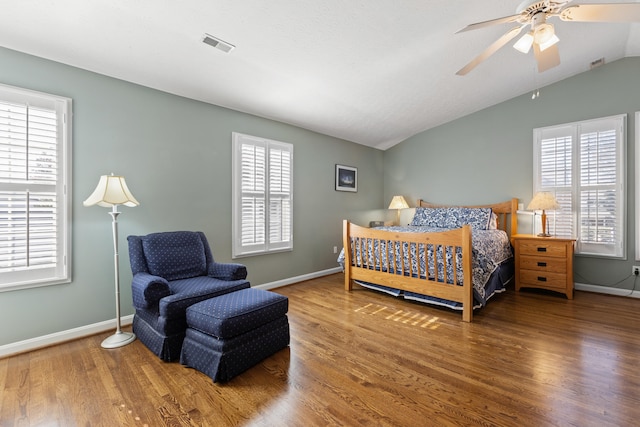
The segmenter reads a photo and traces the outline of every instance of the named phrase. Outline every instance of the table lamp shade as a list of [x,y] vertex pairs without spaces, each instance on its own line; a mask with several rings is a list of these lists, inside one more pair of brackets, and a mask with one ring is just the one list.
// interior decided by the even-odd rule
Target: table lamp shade
[[103,207],[111,207],[115,205],[124,205],[130,207],[134,207],[140,205],[128,188],[124,177],[112,175],[102,175],[97,186],[94,191],[82,204],[86,207],[96,205]]
[[537,192],[534,196],[527,208],[529,210],[556,210],[560,208],[560,206],[555,197],[552,193],[548,192]]
[[409,206],[403,196],[394,196],[389,206],[389,209],[404,209],[409,208]]

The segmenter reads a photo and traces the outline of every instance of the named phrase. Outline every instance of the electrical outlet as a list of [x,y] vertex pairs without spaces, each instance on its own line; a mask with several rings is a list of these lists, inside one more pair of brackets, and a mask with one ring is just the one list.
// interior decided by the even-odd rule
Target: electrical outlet
[[640,275],[640,266],[632,266],[632,274],[637,276]]

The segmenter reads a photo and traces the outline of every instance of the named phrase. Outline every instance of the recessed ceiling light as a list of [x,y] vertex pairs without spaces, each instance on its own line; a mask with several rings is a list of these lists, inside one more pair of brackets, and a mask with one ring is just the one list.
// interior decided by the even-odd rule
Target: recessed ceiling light
[[231,44],[220,39],[205,33],[202,41],[206,44],[210,45],[226,53],[228,53],[236,47]]

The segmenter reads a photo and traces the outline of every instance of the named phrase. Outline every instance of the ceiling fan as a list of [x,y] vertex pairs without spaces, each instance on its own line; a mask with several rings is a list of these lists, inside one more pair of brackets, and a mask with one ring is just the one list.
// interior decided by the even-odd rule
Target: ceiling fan
[[537,65],[538,72],[543,72],[560,64],[560,58],[557,44],[559,39],[552,24],[547,23],[548,18],[559,17],[562,21],[573,22],[640,22],[640,3],[582,4],[568,5],[572,0],[540,0],[536,1],[526,0],[518,6],[516,14],[491,20],[470,24],[456,33],[464,32],[504,23],[516,23],[520,25],[512,28],[456,73],[458,75],[465,75],[521,33],[525,27],[530,26],[530,30],[526,33],[514,44],[514,48],[524,53],[528,53],[532,46]]

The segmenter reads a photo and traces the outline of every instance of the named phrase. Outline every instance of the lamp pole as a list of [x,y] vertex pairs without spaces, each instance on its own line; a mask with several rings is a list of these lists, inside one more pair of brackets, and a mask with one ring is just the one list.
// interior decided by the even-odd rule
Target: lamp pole
[[123,346],[135,340],[135,334],[127,332],[122,332],[121,327],[120,302],[119,260],[118,245],[118,227],[117,218],[120,213],[117,209],[118,204],[113,204],[112,209],[109,213],[112,218],[113,246],[114,246],[114,265],[115,287],[116,320],[116,330],[115,334],[105,339],[101,345],[104,348],[115,348]]

